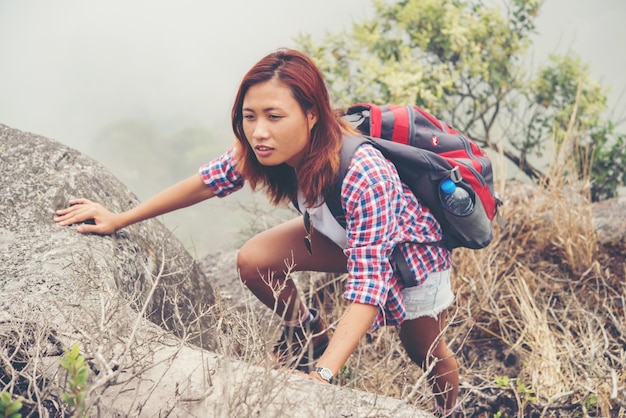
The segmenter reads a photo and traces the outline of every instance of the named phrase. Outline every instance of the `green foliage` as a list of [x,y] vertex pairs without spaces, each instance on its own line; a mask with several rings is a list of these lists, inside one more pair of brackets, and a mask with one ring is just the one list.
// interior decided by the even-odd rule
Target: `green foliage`
[[69,386],[68,391],[62,394],[62,400],[74,411],[79,414],[83,414],[86,409],[86,405],[85,398],[87,390],[87,384],[89,377],[89,366],[84,357],[79,352],[80,348],[78,344],[74,344],[70,350],[66,349],[64,356],[60,362],[61,366],[67,371],[68,375],[67,382]]
[[348,364],[344,364],[340,370],[338,374],[338,380],[341,382],[348,382],[353,380],[356,378],[357,374],[355,370],[347,365]]
[[619,185],[626,185],[626,172],[623,168],[626,160],[626,135],[616,133],[613,124],[609,121],[603,129],[596,129],[591,135],[591,141],[593,145],[593,152],[591,156],[591,176],[593,180],[591,187],[591,197],[592,201],[601,201],[616,196]]
[[563,142],[566,133],[575,135],[575,150],[572,154],[578,168],[578,178],[584,178],[589,171],[592,180],[591,197],[594,202],[616,196],[618,186],[626,184],[626,173],[623,169],[623,162],[626,157],[626,149],[625,136],[616,132],[613,122],[605,119],[603,115],[607,110],[607,88],[591,78],[588,66],[582,63],[574,54],[565,56],[551,56],[549,65],[540,69],[539,74],[531,88],[532,99],[538,105],[536,115],[532,122],[535,135],[544,138],[549,137],[559,144]]
[[531,45],[542,0],[502,0],[503,8],[467,0],[408,0],[394,1],[374,0],[374,18],[353,25],[351,33],[329,34],[317,45],[308,34],[296,39],[300,46],[315,59],[326,76],[332,94],[339,106],[344,107],[354,102],[367,101],[378,103],[409,103],[419,105],[467,134],[483,146],[498,150],[504,143],[504,155],[533,180],[543,177],[542,167],[536,167],[530,162],[562,143],[565,135],[574,132],[578,138],[575,146],[582,151],[572,155],[577,160],[579,178],[591,175],[592,197],[596,200],[614,196],[618,187],[626,182],[621,162],[626,156],[623,135],[616,134],[614,125],[605,118],[607,89],[591,78],[588,66],[573,54],[550,57],[549,63],[535,73],[524,67],[525,57]]
[[608,90],[599,83],[591,79],[589,72],[589,67],[573,54],[563,56],[551,55],[549,59],[550,65],[541,68],[536,79],[531,87],[535,102],[541,105],[554,123],[554,127],[558,135],[557,140],[562,142],[562,136],[568,129],[572,115],[577,114],[576,121],[582,130],[587,130],[592,127],[597,126],[600,121],[602,112],[606,111],[606,95]]
[[582,405],[585,412],[585,416],[595,416],[597,415],[594,415],[601,411],[599,411],[598,399],[597,395],[592,394],[584,398]]
[[22,408],[22,403],[20,398],[13,400],[10,393],[4,391],[0,393],[0,418],[21,418],[22,416],[19,412]]
[[529,45],[528,35],[534,31],[533,18],[539,6],[539,1],[516,1],[511,13],[518,17],[509,20],[499,8],[480,6],[468,1],[448,0],[409,0],[388,3],[379,0],[374,2],[376,13],[373,19],[354,25],[352,34],[328,35],[320,46],[314,45],[310,37],[302,36],[299,40],[301,46],[317,60],[328,78],[332,92],[342,106],[357,101],[412,103],[419,105],[436,114],[445,114],[459,118],[463,115],[487,116],[495,111],[494,105],[512,89],[520,85],[520,72],[516,64]]
[[511,378],[505,375],[505,376],[495,376],[495,382],[498,387],[505,389],[513,389],[515,393],[519,395],[520,399],[530,402],[536,402],[537,398],[534,389],[533,389],[525,384],[518,378]]
[[529,403],[533,403],[537,402],[537,397],[534,389],[527,385],[517,378],[511,378],[505,375],[505,376],[495,376],[495,382],[498,387],[505,389],[512,390],[518,404],[519,411],[524,411],[525,405]]

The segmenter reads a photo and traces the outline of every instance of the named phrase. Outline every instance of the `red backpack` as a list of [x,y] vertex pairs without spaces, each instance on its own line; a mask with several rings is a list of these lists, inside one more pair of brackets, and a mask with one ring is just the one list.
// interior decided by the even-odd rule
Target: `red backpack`
[[[342,145],[340,172],[332,194],[326,198],[327,205],[340,224],[345,228],[345,217],[340,201],[341,185],[354,151],[363,143],[370,143],[382,152],[385,157],[394,163],[401,179],[432,212],[441,225],[444,239],[440,244],[450,248],[463,247],[478,249],[486,247],[493,239],[493,220],[496,216],[501,202],[493,187],[492,164],[485,152],[471,140],[417,106],[386,105],[382,106],[361,102],[350,107],[344,118],[363,133],[362,137],[346,136]],[[474,208],[470,214],[459,217],[446,210],[442,203],[441,182],[450,178],[455,184],[469,192]]]

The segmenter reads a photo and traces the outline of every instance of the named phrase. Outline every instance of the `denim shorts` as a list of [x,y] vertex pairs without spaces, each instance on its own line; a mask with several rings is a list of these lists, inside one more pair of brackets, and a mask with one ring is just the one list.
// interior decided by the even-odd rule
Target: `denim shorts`
[[420,317],[429,316],[435,318],[443,311],[451,305],[454,300],[454,294],[452,290],[450,277],[451,275],[451,269],[439,272],[429,272],[426,280],[420,285],[403,289],[402,294],[404,302],[406,315],[405,320],[415,319]]

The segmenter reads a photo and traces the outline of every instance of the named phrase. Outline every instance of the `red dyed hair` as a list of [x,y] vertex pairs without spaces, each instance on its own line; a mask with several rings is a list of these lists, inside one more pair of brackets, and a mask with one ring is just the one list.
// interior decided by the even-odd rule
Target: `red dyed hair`
[[[262,58],[248,71],[240,84],[232,110],[232,127],[238,142],[238,168],[254,190],[260,187],[265,190],[273,204],[296,199],[298,186],[300,187],[308,205],[314,205],[320,197],[324,197],[331,189],[339,167],[339,153],[344,133],[356,134],[356,131],[331,108],[328,91],[322,73],[310,58],[301,52],[290,49],[280,49]],[[317,117],[317,122],[311,130],[308,144],[297,177],[293,168],[284,163],[276,166],[265,166],[259,163],[244,133],[242,108],[245,95],[251,86],[271,80],[279,80],[290,88],[292,94],[304,113],[311,112]]]

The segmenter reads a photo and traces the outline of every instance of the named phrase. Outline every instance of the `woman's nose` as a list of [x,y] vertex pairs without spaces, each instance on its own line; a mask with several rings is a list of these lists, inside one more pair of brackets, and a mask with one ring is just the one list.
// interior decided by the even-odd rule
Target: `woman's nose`
[[269,129],[268,131],[267,126],[262,120],[258,120],[255,124],[253,132],[253,138],[256,139],[265,139],[269,137]]

